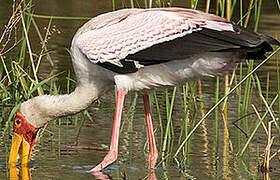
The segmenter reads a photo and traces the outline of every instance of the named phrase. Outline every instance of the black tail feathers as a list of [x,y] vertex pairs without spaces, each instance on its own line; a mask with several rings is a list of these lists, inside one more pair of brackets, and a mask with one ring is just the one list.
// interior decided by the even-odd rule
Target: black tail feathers
[[263,42],[259,45],[253,48],[249,48],[247,51],[246,59],[262,60],[266,59],[265,53],[268,52],[273,51],[273,47],[272,49],[271,45],[280,46],[280,42],[273,38],[269,36],[263,34],[259,34]]
[[273,38],[269,36],[262,34],[261,35],[261,36],[263,40],[271,45],[273,45],[280,46],[280,42]]

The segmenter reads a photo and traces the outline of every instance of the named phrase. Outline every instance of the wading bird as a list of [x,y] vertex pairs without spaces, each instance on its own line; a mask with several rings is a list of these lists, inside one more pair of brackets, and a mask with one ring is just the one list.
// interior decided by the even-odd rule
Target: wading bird
[[116,85],[117,89],[117,95],[116,108],[110,150],[101,163],[90,171],[94,172],[99,171],[109,165],[117,159],[118,151],[119,135],[123,105],[125,96],[128,91],[137,91],[142,92],[147,125],[150,150],[148,157],[148,165],[154,169],[158,156],[149,106],[148,92],[152,89],[177,85],[186,81],[196,79],[205,76],[218,76],[233,68],[237,62],[247,59],[264,59],[266,52],[273,50],[271,45],[280,45],[278,41],[268,36],[248,31],[232,22],[220,17],[194,10],[179,8],[158,8],[156,9],[125,9],[100,15],[90,20],[78,30],[72,41],[71,50],[72,62],[78,82],[76,89],[70,94],[64,95],[47,95],[35,97],[22,103],[14,120],[14,131],[9,160],[9,164],[15,164],[20,147],[22,148],[22,164],[28,163],[38,129],[51,120],[80,112],[89,106],[99,97]]

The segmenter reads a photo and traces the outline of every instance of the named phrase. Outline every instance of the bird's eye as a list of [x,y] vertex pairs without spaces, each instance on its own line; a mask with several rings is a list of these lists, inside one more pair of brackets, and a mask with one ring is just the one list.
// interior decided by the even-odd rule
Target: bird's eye
[[22,120],[18,119],[16,121],[16,125],[20,125],[21,121]]

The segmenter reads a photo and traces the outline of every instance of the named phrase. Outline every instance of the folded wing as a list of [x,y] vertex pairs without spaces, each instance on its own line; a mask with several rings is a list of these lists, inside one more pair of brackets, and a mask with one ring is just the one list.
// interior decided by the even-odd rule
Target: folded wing
[[268,43],[271,43],[268,37],[247,31],[237,25],[217,16],[193,10],[177,8],[168,8],[164,9],[139,9],[132,11],[117,19],[108,22],[100,27],[89,30],[81,34],[76,41],[81,51],[89,60],[117,73],[127,73],[136,72],[138,68],[149,65],[151,65],[173,60],[185,59],[193,55],[205,52],[224,51],[241,51],[248,52],[247,56],[255,58],[263,58],[266,51],[273,50]]

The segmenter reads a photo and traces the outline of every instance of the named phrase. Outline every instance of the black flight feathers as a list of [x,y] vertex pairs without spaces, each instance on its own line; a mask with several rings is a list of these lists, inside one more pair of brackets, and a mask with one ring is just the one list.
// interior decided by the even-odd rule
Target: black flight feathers
[[246,59],[265,59],[265,53],[273,50],[271,45],[275,45],[280,46],[279,42],[273,38],[265,35],[252,32],[248,31],[241,27],[237,25],[233,24],[234,28],[236,32],[226,31],[218,31],[210,29],[205,28],[200,31],[197,31],[179,38],[161,43],[127,56],[125,59],[120,60],[122,67],[116,65],[109,62],[97,63],[99,65],[107,69],[120,74],[132,73],[137,71],[139,65],[146,66],[163,63],[169,61],[176,60],[185,59],[193,55],[198,54],[205,52],[229,52],[233,51],[242,53],[246,52]]

